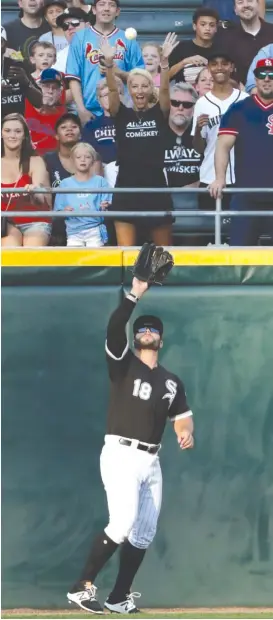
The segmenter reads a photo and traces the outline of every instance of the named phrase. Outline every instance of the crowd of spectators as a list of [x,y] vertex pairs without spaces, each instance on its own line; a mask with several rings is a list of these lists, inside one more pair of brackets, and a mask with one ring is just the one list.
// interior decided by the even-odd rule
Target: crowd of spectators
[[[192,15],[193,38],[181,41],[176,33],[168,33],[161,45],[150,40],[141,45],[117,26],[122,6],[120,0],[94,0],[91,6],[79,0],[19,0],[19,17],[1,27],[2,197],[2,211],[8,211],[10,216],[1,218],[2,245],[11,247],[57,245],[75,247],[111,245],[132,246],[152,239],[157,245],[173,245],[174,218],[168,212],[185,208],[185,194],[171,194],[166,188],[204,188],[203,194],[190,194],[199,210],[214,211],[216,199],[221,196],[224,210],[273,210],[273,193],[256,191],[249,194],[223,192],[224,187],[273,189],[273,25],[265,20],[265,0],[204,0]],[[263,234],[273,240],[273,217],[231,217],[229,245],[255,245]],[[12,217],[12,211],[52,210],[64,212],[64,218]],[[111,188],[161,188],[162,192],[113,192]],[[66,194],[35,193],[34,189],[49,187],[66,189]],[[99,216],[67,217],[75,210],[99,212]],[[104,218],[105,210],[119,211],[118,218]],[[144,211],[161,215],[140,217]],[[13,194],[5,193],[7,187],[14,188]],[[127,216],[126,211],[134,211],[134,217]]]

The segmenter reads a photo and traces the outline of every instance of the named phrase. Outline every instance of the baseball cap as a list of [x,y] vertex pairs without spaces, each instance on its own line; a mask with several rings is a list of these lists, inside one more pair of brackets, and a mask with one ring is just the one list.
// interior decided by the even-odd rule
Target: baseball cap
[[229,53],[219,50],[217,51],[211,52],[211,53],[208,57],[208,62],[215,59],[216,58],[222,58],[229,62],[234,63],[234,61],[233,59]]
[[81,122],[79,116],[71,112],[67,112],[58,119],[55,125],[55,131],[57,132],[59,126],[65,122],[69,120],[73,122],[78,125],[78,126],[81,131],[82,127]]
[[256,76],[260,69],[267,70],[267,69],[272,71],[273,69],[273,58],[265,58],[258,61],[254,70],[254,75]]
[[62,74],[58,71],[52,68],[47,68],[49,69],[44,69],[41,73],[40,77],[39,82],[45,83],[46,82],[56,82],[60,84],[61,86],[62,82]]
[[7,34],[5,29],[2,25],[1,27],[1,38],[3,38],[6,42],[7,40]]
[[142,315],[136,319],[133,325],[133,331],[134,335],[142,328],[153,328],[158,330],[160,334],[161,337],[163,333],[163,324],[160,318],[157,317],[152,315]]
[[71,8],[66,8],[63,13],[58,16],[56,20],[56,23],[58,27],[62,28],[63,24],[64,23],[66,19],[71,18],[79,20],[82,20],[88,23],[90,18],[90,15],[81,9],[76,7],[69,7]]
[[44,15],[48,7],[53,6],[60,6],[65,9],[67,8],[67,2],[66,4],[65,0],[44,0],[44,3],[41,10],[41,14],[43,14]]
[[[120,0],[115,0],[117,7],[120,7]],[[100,1],[98,0],[94,0],[93,2],[93,6],[94,6]]]

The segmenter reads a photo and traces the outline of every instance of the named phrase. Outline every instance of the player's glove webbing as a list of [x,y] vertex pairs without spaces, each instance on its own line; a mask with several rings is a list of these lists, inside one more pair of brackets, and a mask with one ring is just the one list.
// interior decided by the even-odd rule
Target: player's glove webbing
[[148,282],[149,285],[154,284],[162,284],[167,275],[173,267],[174,263],[172,255],[161,247],[156,247],[156,245],[152,243],[144,243],[134,264],[132,271],[134,276],[139,280]]

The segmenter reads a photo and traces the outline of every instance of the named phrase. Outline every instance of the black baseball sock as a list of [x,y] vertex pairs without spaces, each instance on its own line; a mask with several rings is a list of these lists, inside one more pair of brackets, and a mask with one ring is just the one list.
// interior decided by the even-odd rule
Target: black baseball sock
[[120,567],[115,585],[108,599],[111,604],[114,604],[125,600],[127,594],[129,594],[135,576],[144,558],[146,550],[135,547],[127,540],[123,544],[121,547],[120,556]]
[[119,545],[109,538],[103,530],[96,538],[93,543],[91,550],[84,568],[81,575],[80,580],[81,582],[85,581],[89,581],[93,583],[97,575],[116,550]]

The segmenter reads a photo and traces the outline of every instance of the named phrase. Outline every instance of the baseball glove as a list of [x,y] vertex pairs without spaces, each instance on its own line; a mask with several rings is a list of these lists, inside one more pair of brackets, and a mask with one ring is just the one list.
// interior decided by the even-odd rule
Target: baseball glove
[[144,243],[135,262],[132,270],[134,277],[142,281],[146,281],[149,285],[154,284],[162,284],[168,274],[174,265],[174,261],[172,255],[161,247],[156,247],[156,245],[152,243]]

